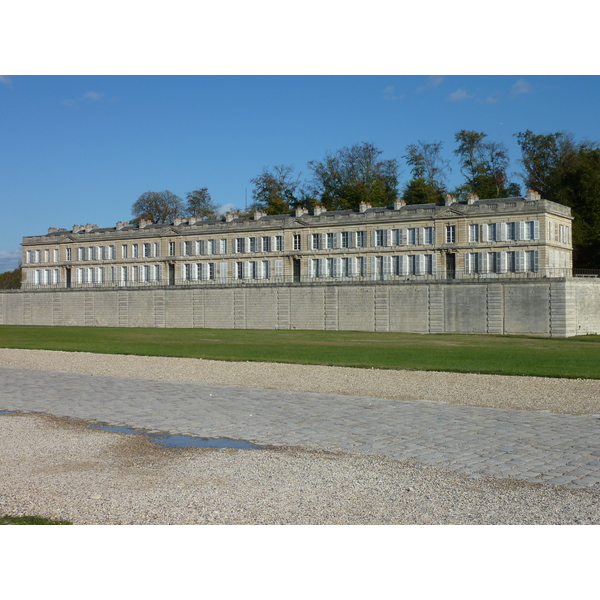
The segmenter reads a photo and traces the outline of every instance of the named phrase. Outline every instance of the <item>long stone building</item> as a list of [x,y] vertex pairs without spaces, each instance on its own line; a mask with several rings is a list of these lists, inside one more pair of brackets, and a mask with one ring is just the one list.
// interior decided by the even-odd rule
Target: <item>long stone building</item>
[[229,213],[224,220],[176,220],[170,224],[154,224],[143,220],[134,226],[121,222],[110,228],[99,228],[95,225],[75,225],[71,230],[51,228],[46,235],[24,237],[22,245],[23,289],[144,287],[156,286],[237,285],[261,284],[387,281],[401,283],[420,281],[466,279],[550,278],[570,276],[572,264],[571,226],[572,218],[570,208],[542,198],[531,190],[526,197],[481,200],[472,194],[465,203],[448,196],[444,204],[406,205],[398,199],[391,208],[375,208],[363,203],[358,211],[327,211],[318,205],[312,213],[300,208],[292,215],[267,215],[259,211],[244,219]]
[[143,221],[134,226],[119,222],[115,227],[75,226],[70,230],[50,228],[48,234],[23,238],[23,289],[0,291],[0,324],[126,327],[159,327],[313,329],[445,333],[524,334],[559,337],[600,333],[600,279],[572,277],[571,210],[531,192],[524,197],[481,200],[472,195],[465,203],[448,196],[445,203],[407,206],[400,200],[387,208],[373,208],[363,203],[357,211],[296,210],[295,214],[274,216],[258,212],[244,219],[229,213],[224,220],[182,220],[160,225]]

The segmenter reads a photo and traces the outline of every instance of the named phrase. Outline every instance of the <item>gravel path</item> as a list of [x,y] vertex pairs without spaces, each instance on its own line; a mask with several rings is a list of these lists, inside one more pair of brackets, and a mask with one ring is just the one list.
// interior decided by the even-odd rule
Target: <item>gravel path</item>
[[[240,524],[244,523],[365,524],[600,524],[600,494],[592,488],[579,490],[554,485],[525,483],[511,479],[471,478],[439,468],[377,456],[282,447],[275,450],[162,449],[141,437],[93,430],[78,420],[20,413],[0,417],[0,514],[34,514],[86,524]],[[17,368],[127,377],[152,380],[357,395],[405,400],[422,399],[487,407],[547,410],[567,414],[600,414],[600,382],[432,373],[381,371],[295,365],[283,365],[0,349],[0,366]]]
[[573,380],[533,377],[511,377],[507,376],[414,371],[405,371],[251,362],[231,362],[195,359],[93,354],[0,348],[0,366],[142,379],[147,380],[214,385],[232,385],[255,388],[340,394],[404,400],[424,400],[483,407],[547,411],[564,414],[600,414],[600,380]]

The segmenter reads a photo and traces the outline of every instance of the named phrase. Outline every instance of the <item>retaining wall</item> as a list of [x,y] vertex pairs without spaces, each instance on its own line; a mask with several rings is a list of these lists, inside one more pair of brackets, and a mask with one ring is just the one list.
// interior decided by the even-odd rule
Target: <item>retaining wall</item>
[[265,286],[250,285],[239,287],[222,286],[178,288],[168,288],[28,291],[10,290],[0,292],[0,324],[126,327],[168,327],[290,329],[315,329],[441,333],[529,334],[543,336],[566,337],[581,334],[600,334],[600,281],[569,279],[557,280],[542,279],[522,281],[463,281],[410,283],[328,284],[288,284]]

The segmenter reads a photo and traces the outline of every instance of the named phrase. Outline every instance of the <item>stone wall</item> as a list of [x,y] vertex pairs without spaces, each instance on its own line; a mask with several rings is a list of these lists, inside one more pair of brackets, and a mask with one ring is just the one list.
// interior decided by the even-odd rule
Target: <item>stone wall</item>
[[296,284],[168,288],[30,291],[0,291],[0,324],[130,327],[289,329],[388,331],[426,333],[451,333],[528,334],[542,336],[565,337],[582,334],[600,334],[600,280],[541,280],[507,281],[491,280],[411,283],[327,284]]

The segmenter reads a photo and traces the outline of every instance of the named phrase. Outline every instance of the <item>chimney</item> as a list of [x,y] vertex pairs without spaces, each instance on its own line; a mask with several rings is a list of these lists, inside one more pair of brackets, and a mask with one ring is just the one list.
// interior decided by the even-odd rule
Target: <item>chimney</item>
[[541,195],[535,191],[530,189],[527,193],[526,198],[529,201],[541,200]]
[[394,200],[394,210],[399,210],[403,207],[407,205],[406,204],[404,199],[398,199]]
[[295,210],[295,216],[298,217],[299,217],[308,212],[304,207],[298,206]]
[[152,224],[152,220],[140,219],[139,222],[139,227],[140,229]]
[[238,218],[238,213],[227,212],[225,216],[225,218],[226,222],[230,222],[234,219]]
[[49,229],[48,227],[48,234],[54,233],[58,231],[58,228],[54,227],[50,227]]
[[319,215],[323,212],[326,212],[326,210],[324,206],[320,205],[315,205],[313,213],[314,216],[318,216]]
[[84,229],[84,227],[80,225],[73,225],[72,233],[77,233],[82,230]]
[[369,203],[364,202],[360,202],[359,208],[359,212],[364,213],[367,209],[371,208],[371,204]]
[[254,219],[255,221],[260,219],[261,217],[266,216],[267,213],[259,209],[254,211]]
[[479,200],[479,196],[476,194],[469,193],[467,197],[467,204],[470,205]]
[[445,206],[449,206],[454,203],[456,202],[456,198],[449,194],[447,194],[445,200]]
[[116,230],[121,230],[121,229],[129,224],[128,222],[124,222],[120,221],[116,223]]

